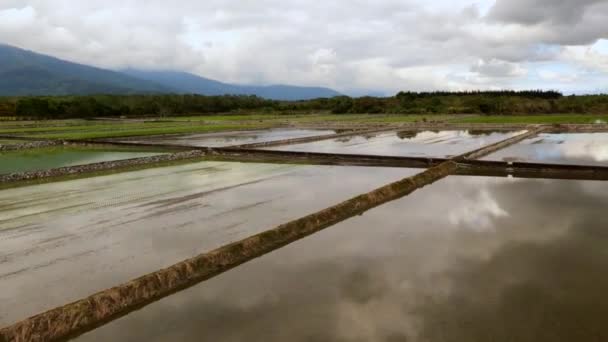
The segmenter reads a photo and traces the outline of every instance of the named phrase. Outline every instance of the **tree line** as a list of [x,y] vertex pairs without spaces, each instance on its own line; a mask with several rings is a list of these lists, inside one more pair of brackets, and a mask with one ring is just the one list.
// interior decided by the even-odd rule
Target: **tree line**
[[107,117],[134,117],[159,116],[164,117],[201,114],[228,113],[332,113],[337,114],[358,113],[381,114],[472,114],[507,115],[546,114],[571,113],[604,114],[608,112],[608,95],[564,96],[558,91],[482,91],[460,92],[401,92],[391,97],[361,97],[355,98],[343,96],[302,101],[283,101],[269,100],[254,96],[235,95],[217,96],[189,95],[115,95],[0,98],[0,117],[51,119]]

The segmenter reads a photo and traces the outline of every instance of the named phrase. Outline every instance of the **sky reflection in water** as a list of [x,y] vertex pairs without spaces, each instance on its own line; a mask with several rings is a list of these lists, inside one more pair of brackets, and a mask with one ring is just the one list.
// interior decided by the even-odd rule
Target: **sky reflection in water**
[[82,337],[84,341],[104,340],[125,341],[145,340],[160,341],[367,341],[597,341],[608,339],[605,318],[608,314],[607,277],[608,257],[605,210],[608,198],[608,183],[596,182],[451,177],[400,200],[392,202],[251,262],[200,285],[161,301]]
[[487,132],[465,131],[424,131],[422,132],[398,132],[382,133],[347,137],[302,144],[281,146],[272,148],[272,150],[318,152],[325,153],[368,154],[395,156],[428,157],[449,157],[459,155],[511,137],[524,132]]
[[483,159],[486,160],[519,161],[525,161],[551,163],[574,164],[601,165],[608,166],[608,133],[569,133],[567,134],[541,134],[537,137],[525,140],[520,143],[499,151]]

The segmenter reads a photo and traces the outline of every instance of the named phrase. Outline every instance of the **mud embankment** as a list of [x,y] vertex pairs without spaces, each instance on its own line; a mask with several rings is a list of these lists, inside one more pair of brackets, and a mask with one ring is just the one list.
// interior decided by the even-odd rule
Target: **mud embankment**
[[0,144],[0,152],[16,151],[34,149],[40,148],[51,147],[60,145],[65,144],[61,141],[30,141],[32,142],[27,142],[15,144],[10,144],[6,145]]

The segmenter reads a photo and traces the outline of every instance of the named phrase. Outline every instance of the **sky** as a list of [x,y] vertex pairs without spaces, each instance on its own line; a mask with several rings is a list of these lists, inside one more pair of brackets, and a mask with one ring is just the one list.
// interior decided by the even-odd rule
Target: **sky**
[[608,92],[608,0],[373,0],[259,0],[255,1],[235,0],[86,0],[0,0],[0,42],[78,62],[113,69],[133,68],[163,70],[180,70],[227,82],[250,84],[286,84],[330,87],[349,94],[377,93],[389,95],[401,90],[416,91],[490,89],[551,89],[569,93]]

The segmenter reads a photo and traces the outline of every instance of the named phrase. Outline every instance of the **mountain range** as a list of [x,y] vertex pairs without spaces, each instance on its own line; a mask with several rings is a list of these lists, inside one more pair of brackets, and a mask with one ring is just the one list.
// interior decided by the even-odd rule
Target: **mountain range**
[[114,71],[71,62],[11,46],[0,44],[0,96],[55,95],[123,94],[158,94],[165,93],[215,95],[252,95],[275,100],[303,100],[316,98],[340,96],[339,92],[328,88],[318,87],[306,87],[286,85],[241,85],[225,83],[180,71],[157,71],[130,69]]

